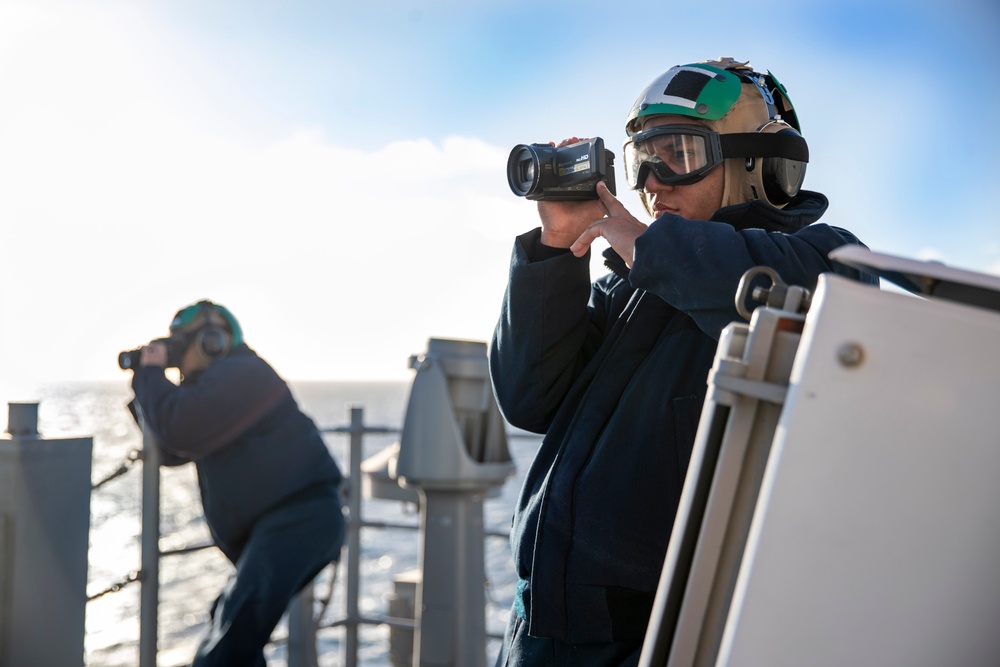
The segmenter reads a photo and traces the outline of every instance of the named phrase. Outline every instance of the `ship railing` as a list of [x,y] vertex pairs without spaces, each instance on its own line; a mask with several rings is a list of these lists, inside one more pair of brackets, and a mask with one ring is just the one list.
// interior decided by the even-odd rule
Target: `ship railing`
[[[416,524],[364,520],[361,515],[363,442],[366,435],[400,433],[400,428],[364,424],[364,407],[349,406],[349,421],[347,425],[320,429],[323,434],[349,435],[348,470],[345,480],[345,502],[348,512],[346,523],[346,563],[333,561],[334,580],[338,567],[345,567],[346,583],[344,616],[325,622],[315,612],[314,583],[310,583],[293,599],[288,609],[286,637],[271,640],[287,642],[287,667],[316,667],[318,660],[316,649],[316,634],[321,629],[344,628],[343,654],[345,667],[358,667],[359,630],[362,625],[379,625],[413,631],[419,625],[415,619],[380,615],[361,615],[360,610],[360,558],[362,529],[388,529],[419,530]],[[137,415],[142,426],[142,448],[130,451],[121,466],[92,487],[96,489],[128,472],[136,461],[142,461],[140,569],[131,572],[105,589],[88,597],[88,602],[119,590],[136,581],[140,583],[139,667],[157,667],[159,587],[159,568],[162,557],[186,555],[210,548],[214,544],[199,544],[168,550],[160,550],[160,454],[155,435],[145,424],[140,410]],[[507,538],[509,533],[487,529],[486,537]],[[498,634],[489,633],[489,638],[501,638]],[[330,592],[332,598],[333,583],[331,579]]]

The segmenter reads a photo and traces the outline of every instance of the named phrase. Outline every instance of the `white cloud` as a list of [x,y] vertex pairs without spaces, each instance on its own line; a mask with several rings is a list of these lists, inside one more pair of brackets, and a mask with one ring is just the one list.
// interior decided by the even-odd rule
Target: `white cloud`
[[451,137],[438,144],[419,139],[357,149],[344,148],[318,128],[301,128],[270,144],[222,131],[169,91],[170,77],[149,84],[150,62],[136,61],[133,37],[142,31],[117,14],[110,23],[72,12],[43,14],[24,4],[0,9],[21,30],[16,41],[5,41],[4,59],[31,63],[31,67],[0,69],[0,86],[20,101],[0,109],[0,216],[4,229],[0,303],[7,324],[0,333],[0,374],[10,389],[35,381],[122,377],[113,363],[117,352],[163,334],[173,310],[204,296],[228,305],[242,321],[249,340],[288,377],[325,379],[407,377],[406,359],[432,336],[488,338],[498,310],[512,238],[535,224],[533,206],[511,195],[504,179],[507,151],[472,137]]
[[[101,137],[102,154],[92,170],[82,165],[92,153],[92,139],[62,137],[61,151],[78,169],[64,168],[56,183],[59,196],[45,196],[54,186],[39,174],[23,175],[0,209],[13,234],[16,253],[3,267],[5,276],[33,275],[29,290],[3,293],[5,311],[28,313],[32,328],[7,332],[5,350],[45,349],[22,373],[93,377],[120,349],[160,335],[173,310],[204,295],[227,303],[243,321],[250,341],[267,347],[280,369],[294,377],[380,376],[405,374],[405,358],[430,335],[486,337],[497,313],[512,236],[534,225],[533,207],[514,197],[503,182],[506,152],[473,139],[453,138],[438,147],[425,140],[392,144],[367,152],[338,147],[316,132],[301,132],[273,145],[256,148],[205,135],[160,116],[155,133],[112,133]],[[21,136],[45,137],[45,126],[24,124]]]

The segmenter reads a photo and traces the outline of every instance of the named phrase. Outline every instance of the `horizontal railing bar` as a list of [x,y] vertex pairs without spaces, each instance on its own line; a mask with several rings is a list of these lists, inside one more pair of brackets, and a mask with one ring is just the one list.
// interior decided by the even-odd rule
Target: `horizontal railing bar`
[[204,544],[193,545],[167,550],[163,550],[159,552],[160,557],[178,555],[182,555],[199,551],[215,547],[214,543],[202,543]]

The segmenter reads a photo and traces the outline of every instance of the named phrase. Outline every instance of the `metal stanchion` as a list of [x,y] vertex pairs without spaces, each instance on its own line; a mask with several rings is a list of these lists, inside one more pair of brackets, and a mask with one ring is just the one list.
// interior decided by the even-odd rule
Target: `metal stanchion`
[[157,667],[158,621],[160,506],[160,450],[155,436],[147,425],[137,402],[136,409],[142,430],[143,448],[141,535],[141,569],[139,667]]
[[317,667],[318,659],[316,648],[316,622],[314,618],[314,605],[313,582],[309,582],[291,601],[288,610],[288,624],[287,659],[288,667]]
[[349,508],[347,568],[347,617],[345,627],[345,647],[347,667],[357,667],[359,612],[360,540],[361,520],[361,476],[362,446],[364,430],[364,408],[350,406],[350,462],[348,507]]

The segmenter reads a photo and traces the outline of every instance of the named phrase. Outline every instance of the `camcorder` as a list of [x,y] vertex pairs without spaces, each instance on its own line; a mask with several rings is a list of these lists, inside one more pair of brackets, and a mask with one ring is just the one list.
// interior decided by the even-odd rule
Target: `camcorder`
[[605,181],[610,192],[616,194],[613,166],[614,154],[604,148],[604,140],[598,137],[557,148],[547,144],[522,144],[515,146],[509,157],[507,169],[508,182],[514,194],[532,200],[557,201],[597,200],[596,183]]
[[[165,345],[167,350],[167,368],[178,368],[184,352],[183,342],[176,338],[160,338],[152,341],[149,343],[161,343]],[[119,367],[124,370],[133,370],[139,367],[141,355],[141,347],[136,349],[120,352],[118,358]]]

